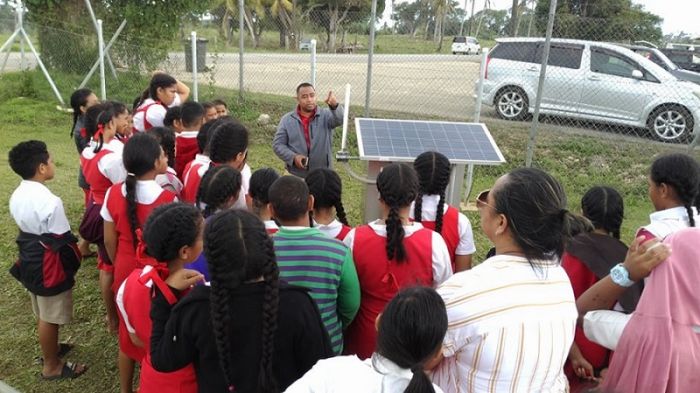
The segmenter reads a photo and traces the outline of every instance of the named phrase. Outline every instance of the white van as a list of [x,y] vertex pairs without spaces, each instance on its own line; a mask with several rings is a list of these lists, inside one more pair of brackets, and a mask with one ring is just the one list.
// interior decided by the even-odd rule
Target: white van
[[463,53],[468,55],[471,54],[478,54],[482,51],[478,40],[474,37],[461,36],[457,36],[453,38],[451,49],[453,55],[454,54]]

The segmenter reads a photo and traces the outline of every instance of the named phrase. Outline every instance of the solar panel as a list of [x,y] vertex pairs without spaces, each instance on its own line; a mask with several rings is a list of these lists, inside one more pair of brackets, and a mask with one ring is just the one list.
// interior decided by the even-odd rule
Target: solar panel
[[361,160],[380,161],[413,161],[417,156],[426,151],[437,151],[443,154],[454,164],[471,164],[494,165],[506,162],[502,154],[485,125],[480,123],[468,123],[437,121],[400,120],[382,119],[356,118],[355,122],[359,148],[359,152]]

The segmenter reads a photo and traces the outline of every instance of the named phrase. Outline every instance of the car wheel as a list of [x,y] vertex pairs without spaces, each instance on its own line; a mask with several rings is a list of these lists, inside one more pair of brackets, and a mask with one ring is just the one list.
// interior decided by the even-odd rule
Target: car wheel
[[655,109],[650,115],[647,122],[647,127],[658,140],[669,142],[684,142],[688,140],[693,129],[694,123],[694,119],[687,109],[677,105],[664,105]]
[[496,111],[499,117],[509,120],[521,120],[528,114],[528,100],[526,95],[520,88],[514,87],[507,87],[500,91],[495,99],[496,105]]

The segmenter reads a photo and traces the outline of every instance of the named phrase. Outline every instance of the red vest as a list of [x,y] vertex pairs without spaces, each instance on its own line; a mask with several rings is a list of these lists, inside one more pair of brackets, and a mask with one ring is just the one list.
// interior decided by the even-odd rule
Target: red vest
[[340,231],[336,237],[334,237],[338,240],[343,241],[347,235],[352,229],[352,227],[348,226],[343,224]]
[[[448,205],[448,209],[443,216],[442,223],[441,235],[447,246],[450,257],[453,272],[456,272],[455,253],[460,241],[459,224],[459,211],[455,208]],[[436,221],[421,221],[423,226],[434,231],[436,225]]]
[[175,152],[175,166],[174,168],[178,176],[181,180],[184,179],[184,174],[187,164],[194,160],[199,150],[197,139],[193,137],[181,137],[176,137]]
[[107,191],[112,185],[112,181],[100,172],[98,166],[99,161],[105,156],[114,152],[103,148],[92,158],[87,160],[81,153],[80,159],[84,177],[90,186],[91,195],[96,205],[102,205]]
[[124,282],[123,301],[124,309],[133,328],[135,333],[144,345],[144,348],[139,348],[142,354],[141,361],[141,373],[139,393],[166,392],[197,393],[196,377],[193,365],[191,364],[179,370],[168,373],[162,373],[155,370],[151,363],[149,350],[152,325],[150,317],[151,292],[152,288],[146,285],[152,280],[154,285],[156,280],[162,280],[153,269],[143,275],[144,269],[135,269]]
[[402,241],[406,252],[406,260],[400,263],[388,260],[386,253],[386,238],[375,233],[369,225],[364,225],[356,228],[353,246],[353,256],[361,288],[361,302],[359,310],[354,320],[345,333],[345,354],[355,354],[362,359],[369,358],[374,351],[376,344],[376,335],[375,320],[378,315],[401,288],[415,286],[432,286],[433,280],[432,241],[433,231],[426,229],[418,230]]
[[[137,109],[134,113],[134,115],[142,112],[143,114],[144,129],[143,132],[147,131],[152,128],[153,128],[153,126],[147,119],[147,112],[150,107],[154,105],[160,105],[164,107],[167,111],[168,108],[159,101],[155,101]],[[135,132],[139,132],[142,130],[139,130],[134,127],[133,126],[133,131]]]
[[[112,217],[118,235],[118,239],[114,264],[114,283],[112,288],[115,293],[123,281],[137,266],[130,221],[128,217],[128,208],[127,201],[121,190],[123,182],[111,187],[110,196],[107,202],[107,209]],[[176,198],[175,194],[167,190],[163,190],[155,201],[148,205],[137,203],[137,220],[140,228],[142,227],[150,214],[156,207],[172,202]]]
[[201,180],[199,173],[199,169],[203,167],[204,165],[200,163],[194,163],[190,162],[189,168],[186,168],[183,174],[183,188],[181,193],[181,197],[182,201],[187,203],[194,204],[196,201],[198,190]]

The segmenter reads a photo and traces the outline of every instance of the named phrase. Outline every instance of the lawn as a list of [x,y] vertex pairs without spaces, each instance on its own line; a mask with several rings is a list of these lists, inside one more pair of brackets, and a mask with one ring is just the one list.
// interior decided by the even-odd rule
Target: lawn
[[[71,392],[100,393],[117,392],[116,339],[106,333],[103,323],[103,311],[97,287],[97,272],[94,259],[86,261],[76,277],[74,322],[62,330],[62,337],[78,344],[68,359],[87,363],[90,367],[87,374],[73,381],[43,382],[38,379],[39,367],[33,364],[33,358],[39,354],[35,325],[27,293],[7,272],[17,253],[14,241],[17,229],[8,212],[9,196],[20,180],[7,165],[7,152],[16,143],[29,139],[41,139],[47,143],[57,165],[56,178],[47,185],[62,198],[74,230],[78,227],[82,211],[82,193],[76,185],[78,158],[69,132],[71,119],[69,114],[58,111],[45,82],[35,73],[0,75],[0,198],[0,255],[5,256],[0,266],[0,349],[0,379],[24,392]],[[623,231],[623,240],[629,243],[636,228],[646,223],[652,207],[646,195],[646,175],[648,166],[657,154],[674,149],[644,140],[627,140],[611,139],[597,134],[593,137],[544,131],[540,135],[535,157],[535,165],[552,173],[562,182],[568,194],[570,209],[577,212],[581,195],[592,185],[603,184],[615,186],[625,196],[626,216]],[[270,143],[275,126],[257,125],[256,120],[260,113],[268,113],[274,125],[283,113],[292,108],[294,102],[289,98],[247,93],[245,105],[233,103],[234,91],[200,89],[204,99],[217,94],[230,100],[232,113],[249,126],[252,136],[249,158],[252,169],[269,166],[282,170],[281,162],[272,154]],[[524,123],[513,123],[488,120],[487,124],[507,160],[501,167],[477,167],[474,183],[474,191],[490,187],[497,177],[524,162],[528,126]],[[344,182],[344,203],[352,224],[361,224],[362,186],[350,178],[345,171],[339,169]],[[129,102],[145,86],[143,77],[135,75],[114,89],[114,97]],[[477,245],[476,261],[480,261],[490,245],[479,229],[476,212],[466,212],[473,223]],[[59,87],[65,95],[77,85],[79,78],[64,76],[59,77]],[[408,118],[411,114],[375,113],[377,117]],[[354,162],[355,170],[361,170],[361,163]],[[361,113],[361,109],[352,107],[353,114]],[[357,146],[352,137],[350,146]],[[336,137],[336,149],[340,142]]]

